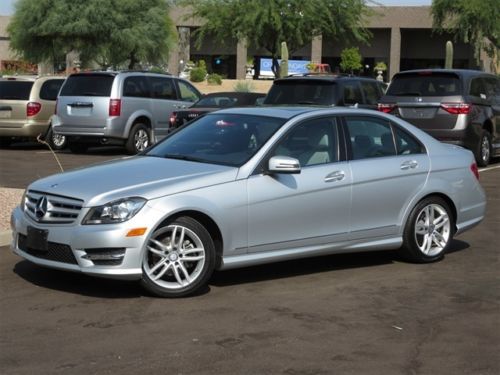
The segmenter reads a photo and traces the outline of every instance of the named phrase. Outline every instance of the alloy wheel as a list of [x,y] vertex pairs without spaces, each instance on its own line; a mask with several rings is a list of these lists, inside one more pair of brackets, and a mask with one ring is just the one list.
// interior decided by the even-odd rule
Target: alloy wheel
[[135,147],[138,152],[142,151],[148,147],[149,145],[149,136],[146,130],[142,129],[140,129],[135,133],[134,137],[134,141]]
[[490,155],[490,144],[489,140],[487,136],[483,136],[481,144],[481,158],[484,163],[486,163],[489,161]]
[[437,204],[433,203],[426,206],[419,212],[415,225],[415,238],[417,246],[422,253],[428,256],[434,256],[442,252],[446,248],[451,236],[451,225],[450,218],[445,208]]

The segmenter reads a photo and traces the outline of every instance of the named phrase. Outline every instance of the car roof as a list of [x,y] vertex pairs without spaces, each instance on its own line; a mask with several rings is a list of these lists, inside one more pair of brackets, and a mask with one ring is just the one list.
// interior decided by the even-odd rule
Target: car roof
[[465,69],[444,69],[437,68],[433,69],[418,69],[399,72],[395,76],[400,76],[427,73],[440,73],[455,74],[461,76],[468,76],[487,75],[494,76],[494,75],[483,72],[484,71]]
[[378,81],[372,78],[366,77],[361,77],[349,75],[324,74],[310,74],[305,74],[295,75],[291,75],[286,77],[280,78],[275,80],[275,83],[290,81],[327,81],[331,82],[353,80],[361,80],[365,81],[378,82]]
[[[289,119],[298,115],[318,110],[318,108],[312,107],[292,106],[274,107],[268,106],[270,107],[232,107],[225,109],[220,110],[215,113],[247,115],[251,115],[267,117],[273,117],[285,119]],[[323,109],[326,107],[322,107]]]

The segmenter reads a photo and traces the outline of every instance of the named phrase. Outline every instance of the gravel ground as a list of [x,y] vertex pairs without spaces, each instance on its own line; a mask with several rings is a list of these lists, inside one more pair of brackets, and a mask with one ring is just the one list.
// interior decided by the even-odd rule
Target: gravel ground
[[4,188],[2,186],[0,189],[0,232],[10,229],[10,215],[12,211],[19,203],[21,199],[23,193],[23,189]]

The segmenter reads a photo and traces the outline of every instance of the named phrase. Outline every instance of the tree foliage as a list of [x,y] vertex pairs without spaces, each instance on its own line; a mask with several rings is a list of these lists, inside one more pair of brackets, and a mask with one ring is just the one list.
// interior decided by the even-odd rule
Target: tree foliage
[[367,29],[363,27],[363,21],[370,13],[364,0],[270,0],[266,1],[258,0],[182,0],[181,4],[189,6],[190,11],[188,16],[202,19],[207,21],[195,32],[199,45],[206,36],[212,36],[221,42],[237,39],[245,39],[248,44],[258,49],[263,48],[271,54],[273,59],[273,71],[275,76],[279,76],[278,56],[280,51],[281,42],[286,42],[289,50],[293,52],[307,44],[316,36],[322,35],[330,39],[366,41],[370,35]]
[[[433,0],[431,9],[434,27],[438,29],[450,32],[463,42],[473,44],[477,58],[482,47],[491,54],[497,53],[500,48],[500,5],[499,0]],[[484,38],[488,39],[490,43],[484,43]]]
[[168,15],[167,0],[87,0],[83,1],[65,0],[17,0],[16,10],[8,27],[11,48],[26,60],[32,62],[53,61],[71,51],[78,51],[84,63],[92,60],[104,65],[117,65],[127,62],[130,69],[139,62],[155,64],[165,60],[175,34],[173,24]]
[[354,48],[348,48],[344,49],[341,53],[341,58],[340,67],[344,72],[348,72],[353,74],[353,72],[362,69],[362,57],[358,48],[352,47]]

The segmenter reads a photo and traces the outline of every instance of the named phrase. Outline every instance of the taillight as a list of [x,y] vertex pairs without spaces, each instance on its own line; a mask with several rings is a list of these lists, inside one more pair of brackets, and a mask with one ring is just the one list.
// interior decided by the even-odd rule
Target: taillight
[[457,115],[462,114],[469,114],[471,110],[472,106],[471,104],[467,103],[441,103],[441,108],[442,108],[449,113]]
[[41,104],[37,102],[28,102],[27,105],[27,116],[34,116],[40,112],[41,108]]
[[391,103],[389,104],[382,103],[378,103],[378,110],[384,113],[389,113],[393,111],[396,107],[396,104]]
[[174,127],[176,125],[177,117],[177,112],[172,112],[169,119],[170,127]]
[[479,179],[479,171],[476,163],[474,162],[475,163],[471,164],[470,169],[478,181]]
[[120,116],[121,112],[121,100],[119,99],[110,99],[109,106],[109,116]]

